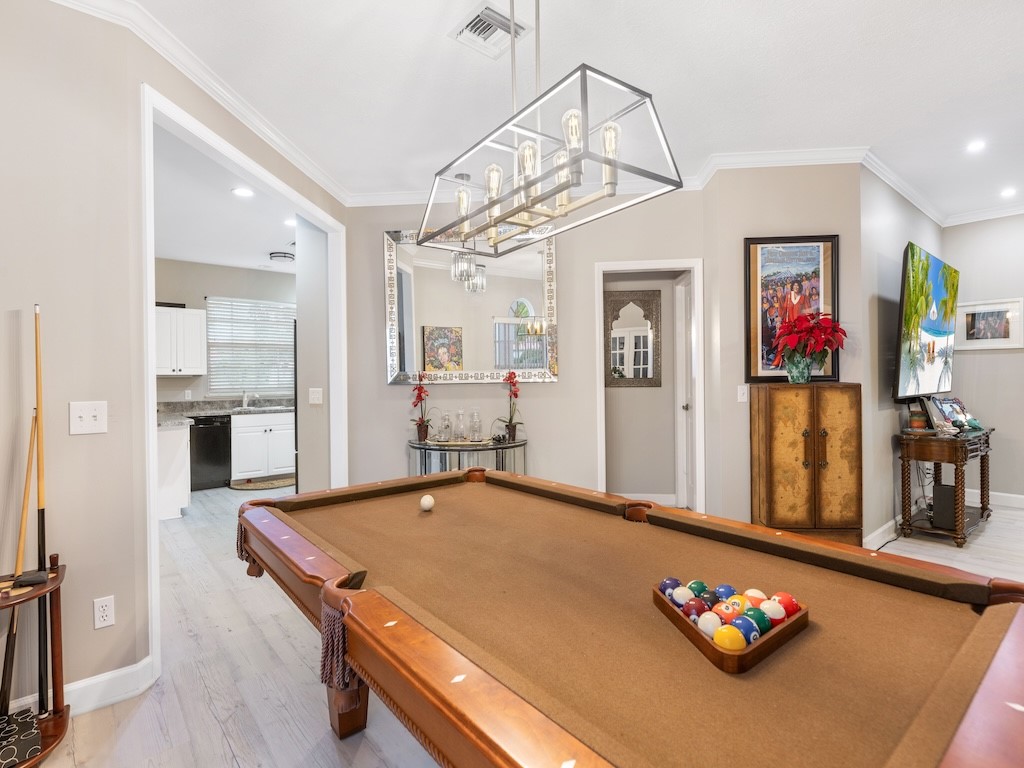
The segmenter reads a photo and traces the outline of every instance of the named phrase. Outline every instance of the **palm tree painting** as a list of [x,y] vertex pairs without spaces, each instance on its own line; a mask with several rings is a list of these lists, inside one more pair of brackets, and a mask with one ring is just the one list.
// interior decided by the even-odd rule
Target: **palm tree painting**
[[907,244],[904,262],[904,282],[902,295],[899,376],[896,397],[909,397],[947,391],[951,385],[952,375],[953,345],[959,278],[959,271],[912,243]]

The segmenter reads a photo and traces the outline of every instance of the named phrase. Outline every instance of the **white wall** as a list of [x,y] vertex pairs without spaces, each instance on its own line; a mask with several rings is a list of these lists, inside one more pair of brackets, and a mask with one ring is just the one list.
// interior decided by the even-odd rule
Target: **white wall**
[[[953,393],[963,401],[983,424],[997,429],[991,439],[990,482],[993,492],[1024,495],[1024,474],[1019,470],[1024,463],[1024,409],[1019,404],[1024,387],[1024,349],[983,351],[955,351],[953,374]],[[942,258],[961,270],[959,301],[966,302],[1010,298],[1024,296],[1024,214],[947,228],[942,233]],[[968,471],[968,487],[979,487],[973,465]]]

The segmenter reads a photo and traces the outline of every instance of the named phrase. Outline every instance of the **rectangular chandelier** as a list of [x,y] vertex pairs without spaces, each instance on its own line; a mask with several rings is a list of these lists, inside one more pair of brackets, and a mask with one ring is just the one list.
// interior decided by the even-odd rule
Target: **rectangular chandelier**
[[583,64],[435,175],[426,209],[418,233],[417,244],[492,257],[497,257],[683,186],[650,95]]

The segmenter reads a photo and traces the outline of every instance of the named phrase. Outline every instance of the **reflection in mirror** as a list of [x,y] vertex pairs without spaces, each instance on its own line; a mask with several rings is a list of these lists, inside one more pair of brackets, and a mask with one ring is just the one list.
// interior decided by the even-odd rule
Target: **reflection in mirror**
[[661,386],[661,291],[604,291],[605,387]]
[[515,370],[520,381],[556,381],[558,373],[554,243],[552,239],[498,258],[479,257],[471,269],[463,264],[453,265],[449,252],[415,245],[415,231],[385,232],[384,245],[387,371],[388,383],[406,383],[421,370],[432,383],[451,383],[500,381],[509,370]]

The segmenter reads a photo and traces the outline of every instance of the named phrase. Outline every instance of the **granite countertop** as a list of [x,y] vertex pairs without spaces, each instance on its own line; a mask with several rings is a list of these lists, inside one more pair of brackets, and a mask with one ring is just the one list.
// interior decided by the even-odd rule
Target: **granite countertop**
[[195,423],[193,419],[178,414],[170,415],[162,415],[158,414],[158,420],[157,425],[159,429],[170,428],[189,427]]

